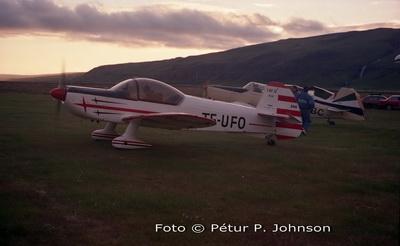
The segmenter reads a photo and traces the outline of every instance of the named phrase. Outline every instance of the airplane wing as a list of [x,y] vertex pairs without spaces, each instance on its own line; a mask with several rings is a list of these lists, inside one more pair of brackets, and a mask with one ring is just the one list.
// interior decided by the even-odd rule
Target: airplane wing
[[210,119],[198,116],[185,113],[175,113],[155,113],[132,116],[123,118],[124,121],[136,120],[140,120],[140,125],[147,127],[159,128],[175,130],[184,129],[201,128],[214,126],[216,123],[215,121]]

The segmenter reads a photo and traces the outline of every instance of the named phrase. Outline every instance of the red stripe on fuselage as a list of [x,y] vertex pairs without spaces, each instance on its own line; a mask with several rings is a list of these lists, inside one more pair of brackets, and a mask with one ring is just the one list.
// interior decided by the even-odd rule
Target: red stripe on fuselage
[[293,110],[278,108],[277,110],[277,114],[287,115],[298,116],[296,117],[301,117],[301,113],[302,112]]
[[141,113],[145,114],[152,113],[156,113],[158,112],[140,110],[135,109],[131,109],[115,107],[101,105],[93,104],[87,104],[83,98],[83,103],[75,103],[75,105],[82,106],[84,109],[85,111],[85,113],[87,108],[91,108],[102,109],[119,111],[128,112]]
[[294,96],[290,96],[278,95],[278,101],[282,101],[294,103],[297,103],[296,98]]

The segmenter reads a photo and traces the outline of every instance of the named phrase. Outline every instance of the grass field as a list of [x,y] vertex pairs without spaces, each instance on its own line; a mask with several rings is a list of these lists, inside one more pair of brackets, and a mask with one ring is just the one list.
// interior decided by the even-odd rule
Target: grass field
[[[113,149],[110,142],[98,142],[91,140],[90,133],[105,126],[74,117],[63,108],[58,122],[54,117],[56,105],[50,96],[19,93],[0,93],[0,245],[398,245],[399,237],[400,111],[367,110],[365,122],[336,121],[337,126],[328,126],[324,120],[314,120],[308,136],[292,140],[278,142],[277,147],[266,146],[263,140],[236,134],[162,130],[141,128],[138,136],[154,145],[151,149],[128,151]],[[273,232],[275,225],[329,226],[331,232]],[[156,232],[156,224],[169,225],[164,230],[177,226],[186,232]],[[204,224],[205,232],[196,234],[191,231],[194,224]],[[225,227],[212,231],[216,226],[231,225],[243,232],[228,232]],[[255,224],[263,226],[262,230],[254,232]]]

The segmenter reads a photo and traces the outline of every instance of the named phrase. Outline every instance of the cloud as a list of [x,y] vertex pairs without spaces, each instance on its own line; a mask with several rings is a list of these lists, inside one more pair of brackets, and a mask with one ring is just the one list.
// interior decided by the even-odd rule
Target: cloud
[[273,4],[261,3],[255,3],[254,5],[258,7],[269,8],[275,7],[276,5],[277,4]]
[[213,48],[217,49],[259,42],[264,42],[278,37],[279,36],[266,27],[273,22],[263,15],[236,15],[223,13],[199,11],[190,9],[169,8],[165,6],[157,6],[133,9],[129,11],[109,12],[102,11],[93,6],[86,4],[77,5],[73,10],[56,4],[49,0],[0,0],[0,28],[2,36],[19,33],[27,34],[52,33],[59,35],[63,35],[67,38],[77,40],[86,40],[102,42],[109,42],[134,46],[149,46],[153,45],[188,48]]
[[296,35],[310,35],[316,33],[322,33],[328,31],[327,27],[322,23],[314,20],[307,20],[300,18],[292,18],[290,21],[282,26],[285,31]]
[[276,30],[281,30],[288,36],[309,35],[329,32],[329,28],[317,21],[294,18],[287,23],[279,23],[262,14],[237,14],[225,12],[202,11],[185,8],[176,8],[176,6],[160,5],[108,12],[88,4],[81,4],[72,9],[58,4],[50,0],[0,0],[0,38],[9,35],[48,35],[66,38],[72,40],[81,40],[112,43],[120,45],[140,47],[150,47],[159,46],[184,48],[225,49],[276,40],[284,36]]

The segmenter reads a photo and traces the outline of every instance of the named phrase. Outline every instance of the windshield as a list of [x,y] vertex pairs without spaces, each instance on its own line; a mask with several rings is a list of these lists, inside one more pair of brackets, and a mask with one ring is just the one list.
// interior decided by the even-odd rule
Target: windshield
[[137,78],[133,79],[129,79],[119,83],[111,88],[117,92],[126,99],[137,100],[159,103],[166,104],[177,105],[184,98],[184,94],[175,88],[169,85],[157,80],[144,78]]
[[244,88],[248,90],[253,92],[262,93],[264,90],[266,85],[264,84],[259,83],[255,82],[250,82],[243,87]]
[[137,82],[133,79],[129,79],[124,81],[123,81],[112,87],[111,90],[117,91],[116,92],[125,99],[138,100],[138,95]]

